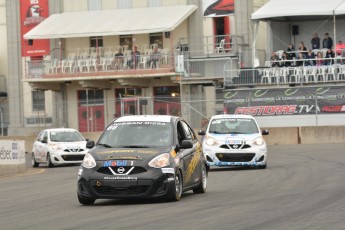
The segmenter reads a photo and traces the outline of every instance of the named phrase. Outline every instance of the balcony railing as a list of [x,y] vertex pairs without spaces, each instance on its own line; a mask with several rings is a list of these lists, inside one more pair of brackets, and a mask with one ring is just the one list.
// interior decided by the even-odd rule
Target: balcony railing
[[56,59],[47,61],[44,60],[40,61],[29,61],[27,64],[27,79],[38,78],[74,77],[82,76],[113,75],[139,74],[148,73],[155,73],[174,72],[175,64],[174,58],[169,54],[149,55],[145,54],[135,56],[125,55],[121,57],[85,57],[71,58],[60,60]]
[[[291,64],[287,66],[274,65],[278,63],[282,63],[282,61],[266,62],[266,67],[256,68],[245,68],[239,69],[229,68],[225,68],[224,75],[224,83],[225,87],[248,86],[250,87],[259,86],[299,85],[314,84],[345,83],[345,59],[341,57],[334,58],[324,58],[322,64],[319,65],[309,64],[317,61],[314,59],[291,60]],[[300,62],[300,64],[295,66],[296,62]]]

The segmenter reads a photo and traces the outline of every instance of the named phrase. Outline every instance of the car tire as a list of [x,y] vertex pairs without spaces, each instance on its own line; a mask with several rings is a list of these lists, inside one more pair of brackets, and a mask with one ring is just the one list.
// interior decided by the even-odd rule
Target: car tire
[[204,193],[206,192],[207,186],[207,180],[208,174],[207,169],[205,165],[206,164],[202,164],[201,169],[201,181],[197,187],[193,189],[193,192],[197,194]]
[[52,163],[50,154],[48,152],[47,157],[47,164],[49,168],[54,167],[54,164]]
[[34,153],[32,153],[32,157],[31,161],[32,163],[32,167],[36,168],[37,167],[39,166],[39,163],[36,161]]
[[258,169],[266,169],[267,167],[267,163],[264,165],[262,165],[258,166]]
[[174,185],[170,190],[168,194],[168,200],[171,201],[179,201],[181,199],[183,187],[182,175],[180,171],[181,170],[177,170],[175,176]]
[[81,197],[78,193],[78,200],[80,204],[85,205],[93,205],[95,201],[95,199],[90,199]]

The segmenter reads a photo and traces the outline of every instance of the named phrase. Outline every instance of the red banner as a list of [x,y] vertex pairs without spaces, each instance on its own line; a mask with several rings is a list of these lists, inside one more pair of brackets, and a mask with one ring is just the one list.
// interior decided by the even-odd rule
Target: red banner
[[22,52],[22,56],[41,56],[50,54],[50,46],[49,39],[31,40],[23,40],[23,36],[37,25],[47,18],[49,15],[48,0],[20,0],[21,18],[21,36]]

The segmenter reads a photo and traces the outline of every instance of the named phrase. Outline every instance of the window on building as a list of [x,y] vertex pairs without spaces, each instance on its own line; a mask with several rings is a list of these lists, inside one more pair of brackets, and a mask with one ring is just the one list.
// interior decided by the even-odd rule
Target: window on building
[[154,44],[158,46],[158,48],[162,49],[163,47],[163,34],[161,33],[152,33],[154,34],[150,34],[150,45],[153,45]]
[[103,90],[80,90],[82,91],[78,91],[79,106],[80,105],[99,105],[104,103]]
[[102,10],[102,0],[88,0],[88,10],[91,11]]
[[132,8],[132,0],[118,0],[117,3],[117,8],[119,9],[123,9]]
[[157,7],[162,6],[162,0],[148,0],[147,3],[148,7]]
[[120,46],[126,47],[127,49],[132,50],[132,46],[133,44],[132,39],[133,41],[133,36],[131,35],[120,35]]
[[103,37],[99,36],[97,37],[90,37],[90,47],[103,47]]
[[43,91],[32,91],[32,110],[35,111],[45,111],[45,92]]

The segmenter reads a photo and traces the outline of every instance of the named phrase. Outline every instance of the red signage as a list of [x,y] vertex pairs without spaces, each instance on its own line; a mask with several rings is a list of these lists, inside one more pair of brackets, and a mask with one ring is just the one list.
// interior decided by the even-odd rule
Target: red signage
[[22,56],[41,56],[50,54],[50,46],[49,39],[31,40],[24,40],[23,36],[37,25],[47,18],[49,15],[48,0],[20,0],[21,18],[21,36],[22,52]]

